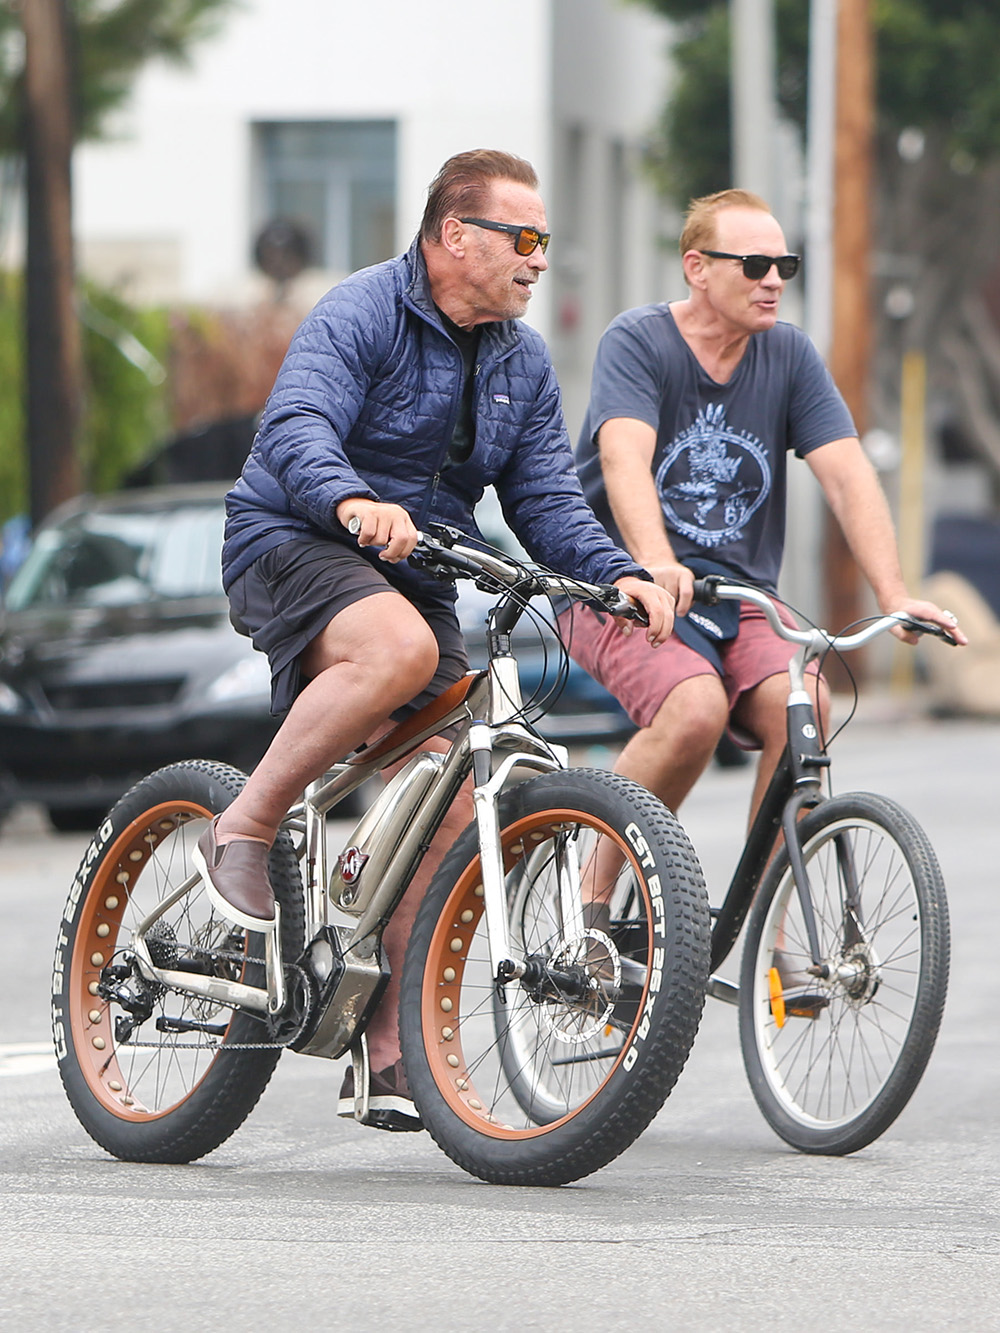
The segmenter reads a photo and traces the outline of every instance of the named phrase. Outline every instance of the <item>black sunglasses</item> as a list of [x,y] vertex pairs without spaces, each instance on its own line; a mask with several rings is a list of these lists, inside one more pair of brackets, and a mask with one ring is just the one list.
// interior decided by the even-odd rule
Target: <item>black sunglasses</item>
[[457,219],[462,223],[474,225],[482,228],[506,233],[514,237],[514,247],[517,254],[523,257],[532,254],[536,247],[540,246],[543,254],[547,249],[551,234],[530,227],[504,223],[473,217],[464,217]]
[[792,279],[798,271],[801,261],[801,256],[793,254],[776,257],[758,254],[742,255],[712,250],[700,250],[699,253],[711,257],[738,260],[742,265],[744,276],[752,281],[760,281],[768,273],[772,265],[776,266],[779,277],[784,280]]

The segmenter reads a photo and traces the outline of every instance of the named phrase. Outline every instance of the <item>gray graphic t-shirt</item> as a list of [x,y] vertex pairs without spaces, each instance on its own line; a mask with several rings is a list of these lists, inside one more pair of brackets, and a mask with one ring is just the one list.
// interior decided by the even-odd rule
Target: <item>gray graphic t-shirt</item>
[[678,560],[703,555],[753,582],[775,590],[784,546],[787,450],[802,456],[830,441],[857,434],[849,411],[812,342],[794,326],[780,321],[772,330],[752,335],[742,360],[726,385],[715,382],[702,368],[681,335],[666,303],[626,311],[612,322],[600,342],[594,366],[590,402],[577,453],[578,468],[587,498],[615,541],[623,544],[607,501],[595,437],[601,426],[611,418],[628,417],[646,422],[658,432],[652,468],[666,524]]

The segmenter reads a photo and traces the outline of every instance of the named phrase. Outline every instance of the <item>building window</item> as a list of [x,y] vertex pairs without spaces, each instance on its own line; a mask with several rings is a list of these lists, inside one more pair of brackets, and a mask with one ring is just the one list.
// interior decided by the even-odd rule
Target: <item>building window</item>
[[307,237],[310,266],[347,273],[391,257],[395,252],[396,177],[396,124],[390,121],[261,122],[253,128],[261,189],[258,204],[258,226],[277,221],[295,223]]

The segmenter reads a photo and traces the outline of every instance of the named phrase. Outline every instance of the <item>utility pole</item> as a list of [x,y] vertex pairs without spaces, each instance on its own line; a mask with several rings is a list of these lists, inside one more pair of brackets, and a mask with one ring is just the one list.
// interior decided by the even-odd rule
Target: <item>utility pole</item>
[[35,526],[52,508],[80,491],[80,465],[77,447],[82,405],[82,348],[75,306],[70,167],[74,141],[73,88],[69,14],[66,0],[21,0],[20,9],[25,39],[24,114],[27,197],[25,308],[26,348],[26,434],[30,482],[31,520]]
[[[839,0],[837,22],[836,98],[832,332],[829,368],[854,418],[859,434],[866,430],[870,352],[870,273],[872,160],[874,127],[874,55],[869,0]],[[827,512],[824,543],[825,625],[836,632],[862,615],[861,574],[833,517]],[[855,653],[851,666],[855,676],[863,676],[863,664]]]
[[825,361],[829,359],[832,336],[832,304],[834,284],[833,246],[835,179],[834,167],[837,93],[836,87],[838,0],[810,0],[807,154],[807,202],[805,222],[806,263],[805,276],[805,330]]
[[730,0],[731,49],[730,66],[731,88],[732,162],[732,181],[735,186],[753,191],[770,201],[774,180],[774,162],[776,150],[777,116],[775,97],[775,70],[776,66],[773,0]]

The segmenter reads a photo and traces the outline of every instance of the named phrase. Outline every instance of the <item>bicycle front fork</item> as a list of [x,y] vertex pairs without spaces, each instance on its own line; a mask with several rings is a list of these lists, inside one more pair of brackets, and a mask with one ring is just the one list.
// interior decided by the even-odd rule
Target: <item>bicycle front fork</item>
[[[485,912],[492,974],[499,987],[526,974],[524,960],[514,957],[511,943],[498,807],[500,795],[514,768],[523,765],[542,771],[556,771],[560,766],[551,755],[521,751],[508,755],[493,772],[493,732],[487,724],[478,722],[470,727],[469,740],[473,764],[473,802],[477,828]],[[582,908],[578,870],[563,893],[567,899],[563,904],[564,921],[578,921],[582,930]]]
[[821,797],[820,771],[829,766],[829,757],[822,752],[812,701],[806,690],[793,690],[789,698],[787,713],[788,759],[793,789],[782,810],[781,823],[788,858],[801,908],[813,965],[824,978],[829,971],[822,958],[814,905],[798,830],[799,817],[805,807],[817,804]]

